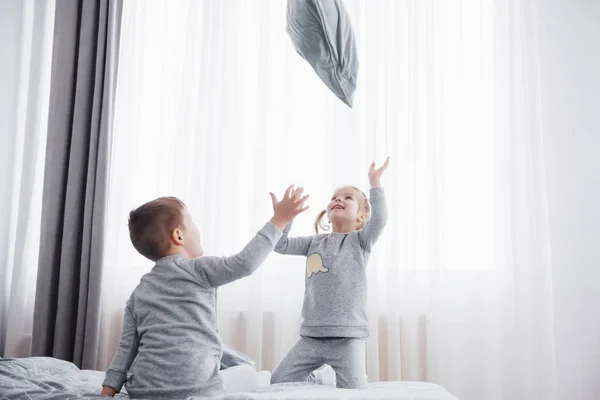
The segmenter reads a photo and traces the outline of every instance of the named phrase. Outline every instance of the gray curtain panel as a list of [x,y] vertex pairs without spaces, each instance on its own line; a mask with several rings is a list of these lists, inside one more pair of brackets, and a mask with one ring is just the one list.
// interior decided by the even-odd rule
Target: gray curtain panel
[[122,0],[61,0],[56,2],[48,131],[42,212],[42,226],[32,342],[32,356],[50,356],[73,362],[81,368],[95,368],[98,349],[102,255],[110,149],[122,5]]

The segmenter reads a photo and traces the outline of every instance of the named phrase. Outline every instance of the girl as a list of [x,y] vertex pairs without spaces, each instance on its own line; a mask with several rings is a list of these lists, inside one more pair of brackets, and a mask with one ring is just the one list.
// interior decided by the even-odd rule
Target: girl
[[[325,364],[329,364],[335,372],[338,388],[366,388],[365,343],[369,328],[366,312],[367,285],[365,269],[369,256],[387,221],[387,208],[381,178],[389,163],[389,156],[384,165],[376,170],[373,162],[369,170],[370,189],[370,203],[362,191],[354,187],[344,187],[337,190],[325,210],[321,212],[315,223],[316,236],[288,238],[291,224],[286,227],[274,251],[282,254],[307,256],[305,282],[305,290],[300,337],[273,372],[271,383],[301,382],[307,379],[311,372]],[[328,234],[318,234],[319,227],[325,228],[320,222],[326,214],[332,226],[332,232]],[[299,187],[297,194],[301,196],[303,189]],[[272,195],[273,201],[278,200]]]

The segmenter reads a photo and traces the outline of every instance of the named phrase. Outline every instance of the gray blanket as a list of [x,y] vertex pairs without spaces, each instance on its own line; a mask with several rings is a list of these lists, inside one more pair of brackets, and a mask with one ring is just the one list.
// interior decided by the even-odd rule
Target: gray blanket
[[0,399],[37,399],[52,400],[106,398],[100,395],[101,388],[99,385],[104,373],[97,371],[82,371],[73,364],[62,360],[43,357],[33,357],[21,359],[0,359]]
[[[72,363],[57,359],[46,357],[33,357],[17,359],[0,359],[0,400],[11,399],[49,399],[47,400],[106,398],[100,395],[101,383],[104,378],[104,372],[97,371],[81,370]],[[221,364],[221,369],[243,364],[255,365],[255,363],[243,354],[228,346],[224,346]]]

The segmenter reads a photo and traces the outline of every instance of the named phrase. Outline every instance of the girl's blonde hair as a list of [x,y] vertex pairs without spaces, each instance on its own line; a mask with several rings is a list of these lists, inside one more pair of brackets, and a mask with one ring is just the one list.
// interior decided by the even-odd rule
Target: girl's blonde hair
[[[351,188],[362,196],[359,202],[359,206],[364,210],[367,215],[367,220],[360,225],[357,229],[362,229],[362,228],[370,216],[370,203],[367,197],[363,191],[358,188],[354,186],[347,186],[339,189],[347,188]],[[314,223],[314,227],[316,234],[319,234],[319,227],[324,231],[328,231],[332,228],[327,224],[323,224],[323,219],[327,212],[327,210],[322,210],[318,215]]]

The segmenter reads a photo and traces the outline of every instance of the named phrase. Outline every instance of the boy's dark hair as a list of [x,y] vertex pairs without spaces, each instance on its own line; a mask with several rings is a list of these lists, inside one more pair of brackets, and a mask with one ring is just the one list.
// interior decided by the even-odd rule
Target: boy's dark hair
[[136,209],[132,210],[129,215],[128,225],[132,244],[139,253],[149,259],[155,261],[165,256],[169,249],[170,245],[170,237],[173,230],[183,225],[185,205],[182,201],[174,197],[161,197],[152,201],[146,203]]

